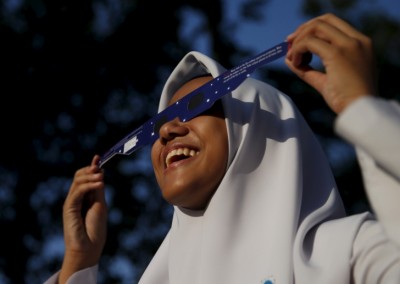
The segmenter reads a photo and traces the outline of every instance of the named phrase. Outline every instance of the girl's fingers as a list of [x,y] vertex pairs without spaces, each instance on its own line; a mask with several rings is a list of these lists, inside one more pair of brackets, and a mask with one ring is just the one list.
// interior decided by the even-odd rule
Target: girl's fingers
[[100,156],[99,155],[95,155],[92,160],[92,161],[91,165],[94,166],[98,167],[98,164],[100,160]]
[[336,27],[336,29],[340,31],[350,37],[359,39],[364,37],[365,36],[347,22],[342,19],[335,16],[336,15],[330,14],[329,13],[322,16],[318,18],[324,21],[330,25]]
[[288,52],[287,59],[294,61],[295,65],[299,66],[301,56],[306,52],[311,52],[316,54],[321,57],[327,57],[332,50],[326,51],[327,45],[317,45],[315,39],[318,39],[320,44],[324,42],[334,46],[347,48],[348,45],[353,45],[359,42],[366,44],[368,39],[366,36],[358,31],[346,22],[330,13],[309,21],[301,26],[292,34],[287,37],[291,47]]
[[329,43],[316,37],[310,36],[301,41],[296,42],[295,46],[288,51],[287,58],[290,62],[291,61],[294,66],[301,68],[307,67],[309,62],[305,62],[307,58],[303,58],[308,54],[314,54],[321,58],[325,58],[331,56],[332,52],[332,48]]
[[349,37],[356,38],[361,38],[365,36],[357,30],[348,23],[342,19],[335,16],[335,15],[329,13],[315,18],[303,24],[295,30],[296,31],[289,35],[287,38],[288,41],[293,41],[293,39],[300,36],[300,35],[305,33],[316,27],[324,27],[324,28],[328,27],[335,28],[337,31],[331,31],[323,34],[332,34],[332,33],[345,35]]

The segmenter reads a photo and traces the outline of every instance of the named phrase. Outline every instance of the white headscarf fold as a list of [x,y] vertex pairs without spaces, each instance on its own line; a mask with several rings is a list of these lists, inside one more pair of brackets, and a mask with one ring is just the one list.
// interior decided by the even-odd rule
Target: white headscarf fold
[[[139,283],[148,284],[170,283],[175,284],[207,284],[314,283],[349,283],[351,244],[362,218],[346,218],[328,222],[346,215],[327,160],[319,144],[301,115],[288,97],[264,82],[248,78],[236,90],[222,98],[229,139],[229,159],[226,174],[206,209],[202,211],[193,211],[175,207],[171,229]],[[209,73],[216,77],[226,70],[221,65],[212,59],[198,52],[190,52],[179,63],[167,81],[160,99],[159,111],[165,109],[174,93],[189,79]]]

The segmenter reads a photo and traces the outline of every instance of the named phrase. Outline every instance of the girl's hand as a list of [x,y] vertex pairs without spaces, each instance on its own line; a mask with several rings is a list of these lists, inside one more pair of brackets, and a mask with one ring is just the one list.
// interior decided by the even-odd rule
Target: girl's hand
[[59,280],[60,283],[64,283],[74,272],[94,265],[98,263],[106,240],[107,222],[107,209],[105,199],[103,172],[97,165],[100,157],[96,155],[93,159],[91,165],[82,168],[76,171],[75,175],[63,207],[63,221],[65,245],[65,254]]
[[[370,39],[358,31],[346,22],[332,14],[326,14],[309,21],[299,27],[293,34],[289,35],[287,39],[290,45],[286,60],[287,66],[304,81],[313,87],[322,95],[329,106],[334,112],[339,113],[353,101],[362,96],[377,94],[375,78],[375,68],[372,43]],[[317,55],[322,61],[325,71],[323,72],[314,69],[309,65],[302,65],[302,56],[308,52]]]

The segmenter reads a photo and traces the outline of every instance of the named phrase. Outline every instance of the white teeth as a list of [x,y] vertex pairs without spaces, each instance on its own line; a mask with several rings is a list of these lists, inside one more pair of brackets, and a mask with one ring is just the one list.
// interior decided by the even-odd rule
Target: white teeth
[[183,155],[188,157],[192,157],[198,154],[195,150],[187,148],[177,148],[179,149],[175,149],[168,153],[168,154],[166,158],[166,164],[168,167],[171,163],[172,157],[180,155]]

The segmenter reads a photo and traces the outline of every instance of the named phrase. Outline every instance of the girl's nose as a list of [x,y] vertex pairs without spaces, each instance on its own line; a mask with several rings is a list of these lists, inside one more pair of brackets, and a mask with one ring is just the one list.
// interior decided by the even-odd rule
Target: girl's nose
[[189,130],[185,123],[180,121],[178,117],[176,117],[176,118],[163,124],[160,128],[159,132],[161,143],[165,143],[175,138],[175,137],[182,136],[186,135],[189,131]]

